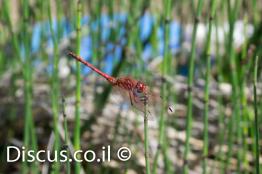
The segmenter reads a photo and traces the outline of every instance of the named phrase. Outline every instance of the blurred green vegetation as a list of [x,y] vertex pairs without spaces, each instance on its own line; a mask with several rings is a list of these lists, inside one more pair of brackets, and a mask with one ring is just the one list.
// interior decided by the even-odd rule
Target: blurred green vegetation
[[[0,5],[0,136],[1,140],[0,147],[0,173],[151,173],[203,173],[257,173],[261,174],[262,142],[261,136],[262,126],[262,70],[262,1],[249,0],[196,0],[188,1],[154,0],[134,1],[78,0],[46,0],[1,0]],[[116,152],[118,147],[127,146],[132,150],[132,158],[123,163],[114,155],[109,163],[70,162],[60,163],[21,162],[10,163],[6,162],[6,150],[11,144],[27,150],[56,150],[67,149],[68,155],[79,149],[85,150],[90,149],[101,154],[102,146],[111,145],[112,152]],[[86,59],[100,69],[115,77],[128,76],[144,81],[159,95],[149,117],[148,123],[143,124],[143,114],[129,106],[129,101],[124,102],[122,97],[102,78],[68,56],[68,51],[72,51]],[[165,108],[170,102],[175,109],[170,115]],[[145,162],[144,154],[148,154],[148,158]],[[255,57],[258,61],[255,67]]]

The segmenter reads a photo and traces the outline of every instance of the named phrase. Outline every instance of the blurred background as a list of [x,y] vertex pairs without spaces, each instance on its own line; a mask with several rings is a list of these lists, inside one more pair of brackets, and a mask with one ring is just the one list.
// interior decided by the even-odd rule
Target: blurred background
[[[262,2],[257,0],[187,0],[183,1],[171,0],[117,0],[113,1],[99,0],[45,0],[0,0],[0,156],[0,173],[146,173],[144,153],[144,114],[131,106],[129,100],[116,90],[103,78],[67,55],[70,50],[82,57],[104,72],[115,77],[128,76],[146,83],[159,97],[154,97],[154,105],[150,107],[148,126],[149,161],[151,173],[259,173],[259,157],[261,169],[262,153],[262,117],[262,82],[262,58]],[[8,163],[6,159],[8,145],[27,149],[51,151],[65,149],[71,154],[78,149],[86,150],[91,149],[101,156],[103,146],[111,145],[111,162],[70,162],[25,162],[20,161]],[[127,162],[120,161],[116,156],[117,149],[123,146],[129,147],[133,155]],[[173,112],[167,112],[166,104],[172,107]],[[257,79],[254,75],[257,65]]]

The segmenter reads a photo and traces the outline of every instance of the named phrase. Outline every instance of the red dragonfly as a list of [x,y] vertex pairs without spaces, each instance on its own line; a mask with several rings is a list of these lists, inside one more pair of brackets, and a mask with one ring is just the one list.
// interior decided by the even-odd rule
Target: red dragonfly
[[[141,81],[133,79],[134,78],[128,77],[122,77],[116,78],[109,75],[101,71],[91,64],[72,52],[67,53],[74,58],[78,61],[82,63],[106,79],[111,85],[116,86],[128,92],[128,94],[130,101],[131,105],[143,112],[144,111],[144,107],[151,99],[152,98],[149,98],[154,96],[147,85]],[[168,108],[170,112],[173,112],[173,109],[169,106]]]

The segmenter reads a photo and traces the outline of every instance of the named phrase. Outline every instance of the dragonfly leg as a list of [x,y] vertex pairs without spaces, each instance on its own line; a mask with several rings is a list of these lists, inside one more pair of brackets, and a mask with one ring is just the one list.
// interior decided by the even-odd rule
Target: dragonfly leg
[[129,96],[131,105],[133,106],[134,105],[133,102],[132,96],[130,92],[129,91]]
[[147,104],[148,100],[148,97],[145,95],[140,97],[140,101],[144,102],[143,103]]
[[134,99],[136,103],[143,102],[141,103],[147,104],[148,100],[148,96],[143,94],[143,95],[138,96],[134,96]]

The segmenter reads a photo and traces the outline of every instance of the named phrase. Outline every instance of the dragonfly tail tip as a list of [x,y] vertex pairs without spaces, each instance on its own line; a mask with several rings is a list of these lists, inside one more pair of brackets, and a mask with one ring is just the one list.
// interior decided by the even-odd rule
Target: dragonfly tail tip
[[73,52],[72,51],[68,51],[67,54],[68,55],[72,56],[73,54]]

